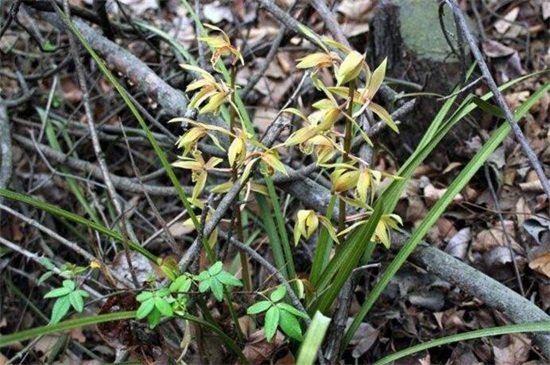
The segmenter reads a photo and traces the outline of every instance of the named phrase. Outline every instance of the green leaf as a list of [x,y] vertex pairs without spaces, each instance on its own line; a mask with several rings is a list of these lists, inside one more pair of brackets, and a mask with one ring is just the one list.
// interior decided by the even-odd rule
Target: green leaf
[[146,299],[148,300],[143,301],[137,311],[136,316],[137,319],[142,319],[146,317],[151,313],[155,306],[155,302],[153,298]]
[[290,313],[295,316],[301,317],[305,319],[307,319],[310,317],[305,313],[304,313],[290,305],[286,303],[282,302],[283,303],[277,303],[276,306],[283,311],[289,312]]
[[71,291],[74,291],[76,287],[76,284],[71,280],[64,280],[62,284],[63,286],[63,287],[67,288]]
[[239,287],[243,285],[242,282],[231,274],[226,271],[221,271],[217,276],[216,274],[215,278],[225,285],[235,286]]
[[280,313],[278,307],[272,306],[266,313],[264,323],[264,330],[267,342],[270,342],[272,338],[275,334],[277,329]]
[[50,324],[56,324],[60,322],[63,317],[67,314],[71,306],[70,302],[69,297],[65,296],[60,298],[56,300],[52,309],[51,319],[50,320]]
[[211,276],[208,271],[201,271],[196,277],[197,280],[199,281],[203,281],[208,280]]
[[324,316],[321,312],[317,311],[314,316],[312,321],[308,326],[303,343],[301,344],[296,364],[307,365],[313,365],[317,356],[318,351],[322,344],[327,330],[331,321],[331,318]]
[[43,266],[48,270],[50,270],[50,271],[55,269],[55,265],[53,264],[51,260],[44,256],[39,258],[39,263]]
[[55,298],[65,296],[69,294],[72,290],[68,288],[64,287],[60,287],[52,290],[44,295],[45,300],[46,299],[51,298]]
[[159,324],[162,317],[161,313],[155,308],[153,308],[153,309],[147,317],[150,328],[152,329],[154,328]]
[[295,316],[290,313],[286,311],[280,311],[279,325],[285,334],[294,339],[299,341],[303,341],[302,331],[299,322]]
[[268,301],[261,301],[259,302],[254,304],[247,309],[247,314],[252,315],[254,315],[265,311],[272,306],[272,303]]
[[152,298],[153,296],[153,292],[149,291],[146,291],[141,293],[136,296],[136,300],[139,302],[143,302],[148,300]]
[[372,101],[369,105],[369,109],[371,109],[387,126],[391,128],[394,132],[399,133],[399,130],[397,126],[391,117],[391,116],[384,108],[377,104],[373,102]]
[[479,97],[474,95],[472,99],[475,105],[476,105],[482,110],[496,117],[504,119],[506,117],[505,116],[502,110],[497,106],[486,101]]
[[178,293],[185,293],[189,291],[191,287],[192,282],[190,278],[186,275],[182,275],[182,276],[177,277],[175,281],[171,284],[169,288],[171,292]]
[[167,317],[171,317],[173,314],[173,310],[172,306],[168,303],[166,299],[158,297],[157,296],[154,300],[155,308],[163,315]]
[[211,283],[213,280],[210,276],[208,279],[200,282],[199,286],[199,290],[202,294],[203,293],[210,289],[211,285]]
[[219,273],[221,272],[223,265],[221,261],[218,261],[212,265],[208,270],[208,272],[211,276],[215,276]]
[[83,297],[78,293],[80,292],[73,292],[68,295],[68,297],[71,305],[76,311],[80,313],[83,310],[84,306],[84,302]]
[[47,41],[42,45],[43,50],[47,52],[51,52],[55,51],[56,47],[56,46],[52,44],[49,40],[45,40]]
[[220,301],[223,299],[223,284],[216,278],[212,278],[211,283],[211,288],[212,292],[217,300]]
[[270,297],[271,301],[276,302],[277,302],[281,300],[286,296],[287,292],[286,287],[281,285],[275,290],[271,293]]
[[84,298],[89,297],[89,293],[84,290],[80,289],[78,290],[77,290],[73,293],[77,293],[80,296]]
[[54,272],[50,271],[49,271],[40,276],[40,278],[38,280],[38,285],[40,285],[46,281],[48,279],[54,275]]
[[170,295],[170,289],[168,288],[162,288],[156,292],[155,296],[160,297],[164,297]]

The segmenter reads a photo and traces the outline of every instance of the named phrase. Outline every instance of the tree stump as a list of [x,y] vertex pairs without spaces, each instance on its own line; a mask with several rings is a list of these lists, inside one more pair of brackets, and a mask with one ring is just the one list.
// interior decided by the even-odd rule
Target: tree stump
[[[420,85],[422,90],[415,90],[405,84],[395,83],[392,87],[405,93],[418,92],[436,93],[442,95],[449,95],[457,83],[461,81],[467,69],[471,63],[465,50],[461,52],[455,22],[450,10],[445,5],[440,22],[439,2],[435,0],[383,0],[378,3],[371,25],[369,45],[370,57],[374,67],[382,62],[384,58],[388,58],[387,77]],[[401,119],[400,136],[391,137],[391,149],[396,152],[398,160],[406,158],[418,143],[444,101],[435,101],[436,97],[420,97],[413,112]],[[455,146],[458,141],[454,138],[450,145],[445,142],[445,146]],[[445,25],[443,30],[441,24]]]

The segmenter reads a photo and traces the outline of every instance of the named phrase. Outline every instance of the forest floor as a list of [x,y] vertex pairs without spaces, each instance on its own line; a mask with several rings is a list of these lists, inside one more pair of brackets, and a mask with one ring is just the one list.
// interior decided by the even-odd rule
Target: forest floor
[[[47,1],[3,1],[0,70],[0,189],[12,190],[113,228],[120,223],[126,240],[131,237],[166,262],[179,262],[198,235],[184,223],[189,217],[140,125],[84,48],[79,50],[89,92],[82,90],[66,32]],[[437,220],[424,238],[424,246],[436,248],[497,282],[499,287],[486,287],[481,295],[448,268],[438,267],[419,251],[397,272],[342,354],[342,363],[369,364],[399,350],[440,337],[519,322],[485,297],[506,287],[546,313],[550,307],[550,201],[517,138],[511,133]],[[63,281],[57,276],[43,276],[51,271],[43,257],[62,271],[78,271],[78,283],[95,291],[81,314],[70,313],[70,318],[114,311],[123,304],[103,301],[113,293],[133,292],[150,282],[152,271],[162,280],[164,273],[141,256],[127,251],[91,227],[63,219],[58,213],[1,195],[0,206],[0,336],[48,324],[53,302],[43,296]],[[173,146],[183,131],[180,123],[166,123],[187,111],[177,98],[168,100],[158,79],[183,92],[192,79],[178,64],[188,63],[188,53],[210,71],[210,52],[198,46],[195,23],[180,0],[135,0],[106,1],[115,43],[139,59],[140,63],[110,50],[105,44],[108,28],[102,27],[91,0],[70,0],[72,17],[92,26],[87,38],[132,97],[170,163],[181,153]],[[284,107],[310,108],[318,93],[311,84],[295,95],[305,70],[296,68],[297,60],[315,51],[313,45],[294,32],[286,32],[270,11],[255,1],[198,1],[203,22],[223,29],[241,50],[245,64],[239,64],[236,80],[257,134],[264,135]],[[183,337],[183,324],[166,321],[162,339],[113,338],[112,332],[126,330],[90,326],[16,342],[0,349],[0,363],[98,364],[118,359],[155,364],[172,363],[181,356],[186,363],[235,363],[235,359],[212,333],[194,328],[192,339]],[[550,3],[546,1],[458,1],[477,27],[477,36],[485,59],[498,85],[529,74],[534,74],[505,91],[505,99],[512,112],[550,80],[547,72],[550,61]],[[503,120],[485,110],[475,114],[448,133],[444,142],[415,170],[394,211],[402,219],[404,232],[414,232],[458,175]],[[396,361],[401,364],[548,364],[541,338],[519,333],[482,338],[440,346]],[[431,109],[415,115],[423,121],[401,115],[398,136],[385,129],[375,135],[372,166],[386,174],[395,174],[403,166],[438,110]],[[340,31],[369,62],[372,46],[372,24],[378,4],[375,0],[330,1]],[[269,343],[247,315],[238,319],[245,332],[243,351],[250,363],[296,364],[296,344],[279,334]],[[518,123],[545,173],[550,177],[550,94],[544,94]],[[399,248],[397,243],[388,250],[379,244],[370,260],[373,264],[354,284],[347,316],[351,322]],[[441,107],[447,95],[432,96],[420,79],[404,73],[393,75],[387,85],[398,93],[400,103],[415,99]],[[329,36],[331,28],[308,1],[283,0],[274,2],[318,34]],[[247,200],[249,245],[271,262],[265,231],[257,231],[259,203]],[[294,192],[277,184],[291,238],[299,206],[308,204],[308,191]],[[295,248],[294,261],[298,277],[307,278],[316,246],[311,242]],[[310,166],[313,158],[287,149],[280,155],[285,165],[299,170]],[[210,300],[206,304],[214,318],[228,328],[231,319],[222,305]],[[273,279],[260,265],[251,267],[257,288],[267,289]],[[193,193],[191,174],[181,168],[175,172],[187,194]],[[237,253],[220,248],[226,269],[235,268]],[[460,92],[482,95],[490,89],[481,81]],[[312,169],[311,177],[321,186],[330,185],[329,176]],[[218,227],[229,232],[233,217],[229,213]],[[113,199],[104,175],[107,170],[117,198]],[[97,135],[92,137],[87,125],[92,117]],[[165,32],[178,46],[165,41],[158,30]],[[109,269],[91,270],[89,264],[96,263]],[[203,145],[205,156],[214,147]]]

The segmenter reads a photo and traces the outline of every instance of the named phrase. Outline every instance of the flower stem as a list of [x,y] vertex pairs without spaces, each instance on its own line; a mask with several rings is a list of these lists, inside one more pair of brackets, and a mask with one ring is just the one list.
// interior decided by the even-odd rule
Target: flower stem
[[[236,122],[235,95],[236,65],[232,65],[231,70],[231,75],[230,86],[232,90],[230,108],[230,131],[232,135],[230,137],[230,142],[233,142],[234,138],[233,136],[236,135],[236,128],[235,126]],[[251,276],[246,255],[244,252],[239,252],[239,256],[242,270],[242,276],[245,287],[248,291],[252,290]],[[244,242],[244,234],[242,224],[242,218],[239,206],[237,204],[235,214],[235,224],[236,234],[239,241]],[[238,177],[237,163],[235,162],[233,166],[231,166],[232,172],[232,180],[233,182],[237,181]]]
[[[349,91],[348,96],[348,107],[346,119],[345,130],[345,134],[343,144],[344,153],[342,157],[343,163],[350,161],[349,155],[351,151],[351,147],[352,131],[353,125],[350,119],[353,114],[353,99],[355,91],[355,80],[351,80],[348,84]],[[344,200],[340,197],[339,205],[339,209],[338,232],[342,232],[345,228],[346,214],[346,204]],[[341,241],[344,241],[345,237],[341,237]]]

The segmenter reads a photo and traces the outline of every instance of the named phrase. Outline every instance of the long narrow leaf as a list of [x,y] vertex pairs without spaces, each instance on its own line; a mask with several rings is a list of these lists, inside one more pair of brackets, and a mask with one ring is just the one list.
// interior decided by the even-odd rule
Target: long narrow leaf
[[264,178],[272,204],[276,221],[283,252],[284,257],[287,264],[288,278],[292,280],[296,277],[294,261],[292,250],[291,246],[289,241],[285,223],[284,213],[279,203],[279,198],[276,192],[274,184],[272,180],[269,176],[265,176]]
[[409,355],[432,348],[456,342],[460,342],[474,339],[507,334],[550,331],[550,323],[527,323],[525,324],[519,324],[476,330],[428,341],[428,342],[413,346],[385,357],[373,364],[376,365],[382,365],[390,363]]
[[[323,226],[320,233],[312,264],[311,272],[309,278],[309,279],[314,286],[317,286],[318,281],[321,275],[322,271],[324,271],[327,266],[330,259],[330,255],[333,245],[332,246],[333,241],[327,229]],[[331,199],[328,206],[326,216],[330,221],[331,219],[335,204],[337,200],[337,196],[335,194]]]
[[279,235],[277,231],[275,223],[272,216],[271,211],[265,197],[258,193],[256,195],[256,199],[260,208],[262,212],[262,219],[264,224],[264,228],[268,236],[270,245],[275,263],[275,265],[282,275],[287,279],[289,278],[288,273],[287,265],[284,252]]
[[[373,289],[349,328],[343,340],[343,347],[347,346],[360,324],[392,278],[415,248],[420,241],[444,211],[447,206],[452,200],[465,186],[491,154],[504,139],[511,129],[510,124],[504,124],[496,131],[450,186],[446,192],[430,211],[422,223],[414,232],[389,266]],[[546,93],[550,90],[550,83],[548,83],[540,88],[526,101],[516,110],[515,118],[520,119],[526,114],[530,107]]]
[[65,321],[54,325],[49,325],[30,329],[7,335],[0,336],[0,348],[17,342],[24,341],[35,338],[35,337],[64,331],[76,328],[107,322],[135,318],[136,312],[134,311],[129,311],[125,312],[120,312],[105,314]]
[[[81,216],[65,210],[49,203],[38,200],[32,197],[8,190],[4,189],[0,189],[0,196],[27,204],[48,212],[54,215],[54,216],[64,218],[70,221],[90,228],[122,243],[123,237],[119,234],[111,230],[104,226],[86,219]],[[141,254],[153,262],[158,264],[158,258],[146,249],[134,242],[128,240],[128,244],[131,249]]]
[[[156,140],[139,112],[129,97],[127,92],[117,80],[101,58],[90,45],[82,34],[69,18],[56,6],[57,13],[65,24],[78,39],[87,51],[92,57],[103,74],[115,88],[138,122],[145,133],[155,152],[177,192],[191,219],[195,228],[198,229],[200,224],[186,195],[169,162],[168,161],[164,152]],[[207,243],[207,240],[202,241]]]
[[330,318],[325,316],[321,312],[316,312],[306,332],[304,340],[300,347],[297,362],[295,363],[302,365],[310,365],[314,363],[327,331],[331,320]]

